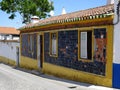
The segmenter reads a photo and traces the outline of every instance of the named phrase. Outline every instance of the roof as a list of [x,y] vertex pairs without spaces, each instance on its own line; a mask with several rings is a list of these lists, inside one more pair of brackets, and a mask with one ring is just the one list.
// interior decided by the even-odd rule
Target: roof
[[109,5],[102,6],[94,8],[86,9],[88,10],[83,10],[75,12],[62,15],[50,17],[51,18],[47,18],[43,20],[41,20],[37,23],[35,24],[31,24],[33,23],[28,24],[25,26],[19,29],[33,28],[31,27],[34,27],[41,26],[53,24],[63,23],[72,22],[79,21],[88,20],[100,18],[105,18],[113,15],[114,13],[114,5],[113,4],[109,4]]
[[0,34],[16,34],[16,35],[20,34],[20,31],[19,31],[12,27],[0,27]]

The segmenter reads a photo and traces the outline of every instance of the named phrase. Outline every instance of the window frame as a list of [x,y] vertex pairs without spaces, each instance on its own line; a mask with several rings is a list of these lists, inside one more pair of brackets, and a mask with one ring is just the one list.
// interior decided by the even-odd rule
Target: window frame
[[[80,29],[82,30],[78,30],[78,59],[79,61],[88,62],[93,62],[94,48],[94,29]],[[91,54],[91,59],[85,58],[81,58],[81,32],[89,32],[90,30],[92,34],[91,37],[92,42],[91,46],[92,46],[91,52],[92,56]]]
[[[33,39],[34,35],[35,34],[28,34],[28,41],[30,45],[30,47],[28,47],[28,52],[32,54],[34,51],[34,37]],[[31,39],[32,39],[32,40],[31,41]],[[31,44],[32,44],[32,45],[31,46]]]
[[[58,32],[50,32],[50,44],[49,49],[50,51],[49,52],[50,56],[54,57],[58,57]],[[56,34],[56,54],[52,54],[52,34]]]
[[[105,38],[104,37],[102,37],[103,40],[100,40],[100,43],[102,41],[102,43],[104,43],[105,44],[105,49],[106,49],[106,51],[105,51],[105,58],[106,60],[105,60],[105,63],[107,61],[107,48],[108,48],[107,42],[108,43],[107,40],[108,40],[108,32],[107,32],[107,28],[105,27],[102,28],[102,27],[101,28],[94,28],[94,32],[95,32],[95,30],[99,29],[99,30],[105,30],[106,32]],[[96,45],[95,45],[95,40],[94,40],[94,51],[95,51],[95,47]],[[96,39],[101,39],[101,37],[100,38],[96,38]],[[94,39],[95,39],[95,36],[94,36]],[[95,52],[94,52],[94,55],[95,55]],[[99,62],[101,62],[100,60]],[[97,42],[96,42],[97,45]],[[105,40],[106,39],[106,40]],[[104,56],[104,55],[103,55]]]

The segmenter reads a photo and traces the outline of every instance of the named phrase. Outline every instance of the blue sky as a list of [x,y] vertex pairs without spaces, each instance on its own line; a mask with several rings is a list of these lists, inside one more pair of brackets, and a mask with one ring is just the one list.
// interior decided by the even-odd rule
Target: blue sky
[[[62,11],[63,6],[64,7],[67,13],[76,12],[74,11],[84,10],[90,8],[97,7],[98,6],[102,6],[106,4],[107,0],[52,0],[54,3],[54,10],[55,16],[58,15],[60,15]],[[8,27],[13,27],[18,28],[22,26],[23,26],[22,22],[22,18],[18,13],[17,16],[14,20],[11,20],[7,17],[9,17],[9,15],[2,11],[0,11],[0,26],[3,27],[1,26]]]

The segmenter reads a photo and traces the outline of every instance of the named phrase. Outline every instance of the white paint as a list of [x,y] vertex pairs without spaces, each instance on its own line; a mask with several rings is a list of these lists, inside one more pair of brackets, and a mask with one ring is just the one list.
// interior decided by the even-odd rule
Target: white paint
[[19,40],[19,37],[13,37],[13,40]]
[[80,54],[81,58],[83,58],[87,59],[87,32],[81,32],[81,37],[80,38],[81,42],[81,46],[80,51],[81,49],[81,56]]
[[0,39],[1,41],[2,37],[0,34]]
[[0,34],[0,40],[19,40],[19,36],[14,36],[11,34]]
[[[114,43],[113,56],[113,63],[115,63],[120,64],[120,21],[118,24],[114,25],[114,33],[113,37],[114,35],[114,40],[113,45]],[[116,22],[118,18],[116,12],[116,10],[117,4],[119,0],[116,0],[114,5],[115,13],[114,20],[114,24]],[[120,17],[120,16],[119,15],[119,17]]]
[[63,6],[62,13],[60,14],[64,15],[62,14],[66,14],[66,11],[64,7]]
[[12,37],[12,35],[8,35],[7,40],[12,40],[13,35]]
[[0,34],[0,40],[5,40],[6,35]]
[[31,23],[34,23],[32,24],[37,23],[39,22],[39,17],[35,16],[31,17]]
[[114,2],[114,0],[107,0],[107,4],[113,4]]
[[17,60],[17,55],[16,51],[17,51],[16,47],[20,47],[19,41],[18,43],[17,41],[15,42],[16,41],[12,42],[4,41],[0,41],[0,56],[2,56],[15,61]]
[[54,16],[54,11],[52,11],[54,10],[50,11],[50,16]]

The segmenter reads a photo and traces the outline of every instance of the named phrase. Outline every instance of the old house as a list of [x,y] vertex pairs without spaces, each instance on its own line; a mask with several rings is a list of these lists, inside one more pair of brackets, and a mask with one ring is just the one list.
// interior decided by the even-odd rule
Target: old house
[[31,23],[19,29],[21,33],[20,36],[21,47],[20,64],[21,67],[32,69],[41,70],[42,72],[51,74],[64,78],[66,78],[79,81],[91,83],[100,85],[112,87],[114,83],[113,76],[113,68],[112,70],[113,64],[113,47],[114,27],[113,23],[114,9],[114,4],[109,4],[107,5],[98,7],[71,13],[55,16],[41,20],[37,23]]

